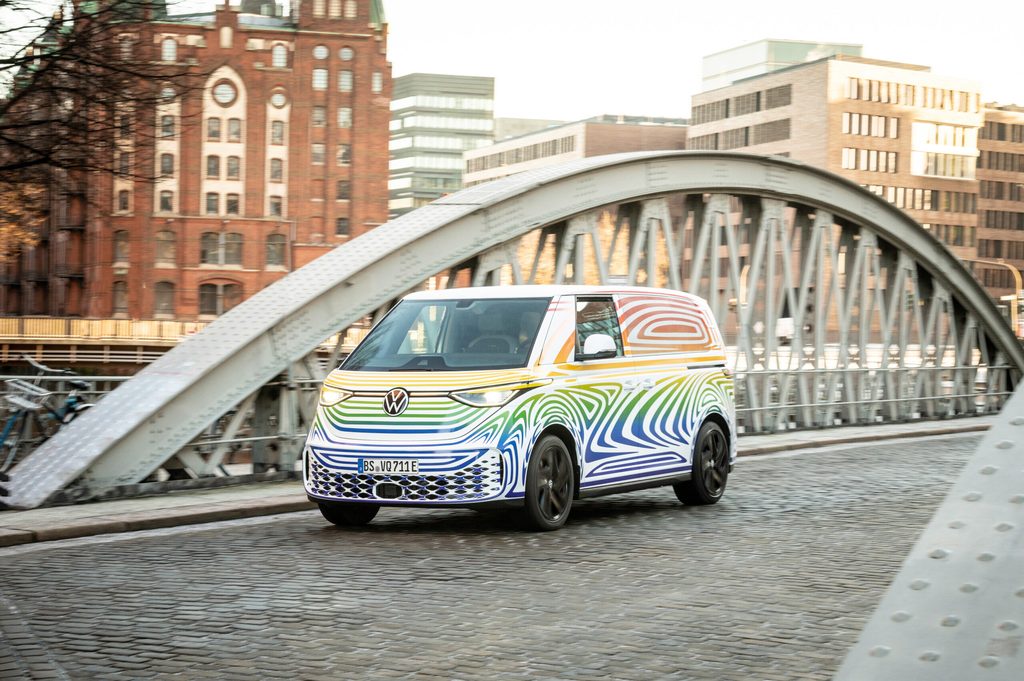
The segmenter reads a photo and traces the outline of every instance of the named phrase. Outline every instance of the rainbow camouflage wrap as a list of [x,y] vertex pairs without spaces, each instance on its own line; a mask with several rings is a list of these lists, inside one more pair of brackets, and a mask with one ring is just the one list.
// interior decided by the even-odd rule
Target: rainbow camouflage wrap
[[[704,301],[684,293],[615,288],[614,303],[621,330],[622,356],[576,362],[577,291],[552,296],[528,360],[524,368],[470,371],[333,371],[324,386],[347,396],[332,406],[319,405],[307,439],[304,458],[306,492],[315,500],[366,502],[389,505],[458,505],[523,499],[530,453],[544,433],[556,433],[571,440],[578,492],[583,493],[681,477],[692,469],[696,434],[708,419],[718,419],[726,433],[734,433],[733,381],[727,368],[720,336]],[[510,390],[513,398],[496,406],[473,406],[452,395],[483,391]],[[383,472],[366,470],[367,460],[414,461],[416,467]],[[381,483],[393,483],[395,491],[384,499],[376,493]],[[729,436],[729,465],[736,461],[735,437]],[[576,287],[543,287],[560,291]]]

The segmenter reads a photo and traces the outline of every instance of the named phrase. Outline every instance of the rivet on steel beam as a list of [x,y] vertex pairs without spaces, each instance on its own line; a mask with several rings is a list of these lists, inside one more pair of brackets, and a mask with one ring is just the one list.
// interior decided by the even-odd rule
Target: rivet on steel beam
[[926,651],[920,656],[919,660],[927,662],[932,662],[936,661],[940,659],[940,653],[933,651]]
[[960,618],[956,616],[951,615],[942,619],[941,625],[945,627],[954,627],[960,624]]
[[996,557],[994,554],[987,552],[980,554],[976,559],[981,562],[992,562]]
[[934,549],[928,556],[934,559],[943,559],[949,556],[950,552],[944,549]]
[[1015,622],[1011,620],[1007,620],[999,624],[998,628],[1003,631],[1014,631],[1019,628],[1019,625]]
[[970,583],[965,583],[960,587],[960,591],[964,593],[972,593],[976,592],[979,588],[976,584]]
[[[924,589],[931,585],[929,581],[921,579],[917,579],[910,583],[909,587],[913,590],[919,591]],[[1024,588],[1018,595],[1024,596]]]
[[981,494],[975,491],[971,491],[962,498],[966,501],[973,502],[978,501],[982,498]]
[[908,621],[912,617],[911,614],[905,611],[896,611],[891,617],[892,621],[900,623]]
[[1001,522],[995,526],[995,530],[999,532],[1006,532],[1012,530],[1015,526],[1011,523],[1005,522]]
[[980,473],[984,475],[991,475],[1000,470],[994,466],[986,466],[980,470]]
[[1014,445],[1013,441],[1007,440],[1003,440],[994,445],[999,449],[1011,449]]
[[1020,504],[1024,503],[1024,495],[1016,495],[1010,499],[1010,502],[1016,504]]
[[870,656],[879,658],[887,656],[891,652],[891,648],[884,646],[875,646],[869,653]]
[[948,527],[952,529],[961,529],[965,527],[965,523],[961,521],[957,520],[949,523]]
[[990,668],[994,667],[999,664],[999,658],[992,656],[986,656],[978,661],[979,666],[986,668]]

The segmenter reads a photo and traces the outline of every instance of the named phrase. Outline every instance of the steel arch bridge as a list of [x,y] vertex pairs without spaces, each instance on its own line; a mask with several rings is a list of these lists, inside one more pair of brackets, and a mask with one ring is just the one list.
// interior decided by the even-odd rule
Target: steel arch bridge
[[386,224],[332,251],[250,298],[146,368],[36,450],[13,469],[11,506],[27,508],[42,504],[56,493],[81,499],[168,478],[219,475],[232,442],[252,442],[255,465],[293,466],[323,371],[313,352],[325,339],[376,312],[432,277],[435,285],[603,282],[671,287],[707,297],[735,351],[739,416],[746,432],[990,413],[998,410],[1024,370],[1024,351],[980,285],[950,252],[904,213],[844,178],[788,159],[721,152],[640,152],[591,158],[517,175],[458,192]]

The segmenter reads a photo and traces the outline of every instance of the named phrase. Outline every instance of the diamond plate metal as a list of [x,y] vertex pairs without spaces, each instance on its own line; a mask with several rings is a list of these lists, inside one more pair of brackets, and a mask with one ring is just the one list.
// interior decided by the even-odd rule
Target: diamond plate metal
[[835,678],[839,681],[973,680],[1018,681],[1024,678],[1024,389],[1018,388],[962,473],[904,563],[898,575]]

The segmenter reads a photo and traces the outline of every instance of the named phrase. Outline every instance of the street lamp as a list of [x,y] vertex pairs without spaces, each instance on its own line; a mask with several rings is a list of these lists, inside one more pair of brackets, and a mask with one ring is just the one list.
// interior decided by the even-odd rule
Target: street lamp
[[1007,296],[1002,296],[999,300],[1010,302],[1010,317],[1011,323],[1015,336],[1019,338],[1023,336],[1019,325],[1018,312],[1018,308],[1022,293],[1024,293],[1024,284],[1020,270],[1012,264],[1008,263],[1003,259],[994,260],[976,259],[961,257],[963,261],[1004,267],[1008,268],[1013,274],[1015,280],[1015,284],[1014,294]]

